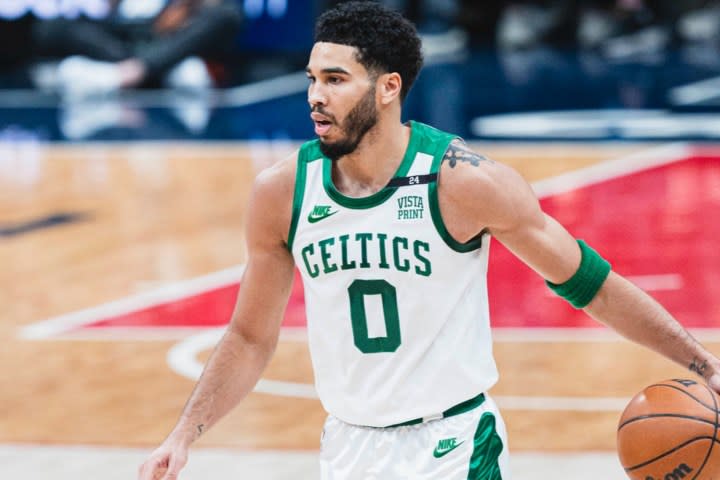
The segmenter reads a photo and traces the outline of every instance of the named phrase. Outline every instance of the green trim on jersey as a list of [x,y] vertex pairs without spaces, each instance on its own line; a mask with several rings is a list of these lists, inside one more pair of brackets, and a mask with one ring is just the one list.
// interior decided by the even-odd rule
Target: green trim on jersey
[[300,215],[306,184],[307,164],[320,158],[320,152],[315,140],[303,144],[300,148],[298,154],[294,193],[293,197],[292,216],[288,235],[287,246],[288,250],[292,253],[292,247]]
[[[394,187],[384,188],[369,196],[359,198],[351,197],[347,197],[337,190],[332,181],[332,161],[326,157],[323,157],[323,182],[326,192],[330,198],[342,206],[353,209],[367,209],[381,204],[393,195],[398,187]],[[418,130],[418,122],[409,121],[411,130],[409,143],[402,161],[393,177],[403,177],[407,175],[418,151],[418,144],[421,139]]]
[[470,461],[467,480],[502,480],[498,459],[503,449],[503,442],[496,430],[496,418],[492,413],[486,412],[481,417],[473,439],[474,446]]
[[[291,251],[299,219],[305,189],[307,164],[313,161],[322,160],[324,188],[329,197],[340,205],[352,209],[367,209],[381,204],[392,196],[398,187],[385,188],[367,197],[356,198],[345,196],[336,189],[332,181],[332,160],[323,155],[320,146],[320,140],[316,139],[303,144],[299,150],[293,206],[293,211],[287,245]],[[403,159],[393,177],[403,177],[407,175],[418,152],[434,156],[430,173],[439,173],[443,158],[451,142],[458,137],[416,121],[408,121],[411,128],[410,140]],[[432,220],[439,235],[449,247],[458,252],[463,253],[475,250],[482,246],[482,235],[462,244],[450,235],[443,221],[439,206],[437,181],[428,183],[429,205]]]
[[[450,248],[461,253],[469,252],[477,249],[482,246],[482,234],[465,243],[459,242],[451,236],[446,227],[442,217],[439,205],[437,181],[428,184],[429,194],[429,200],[431,216],[436,229],[441,237]],[[459,137],[440,131],[426,125],[426,134],[430,140],[434,142],[435,150],[426,152],[432,154],[434,158],[430,173],[438,173],[442,165],[442,161],[449,146],[452,141]]]

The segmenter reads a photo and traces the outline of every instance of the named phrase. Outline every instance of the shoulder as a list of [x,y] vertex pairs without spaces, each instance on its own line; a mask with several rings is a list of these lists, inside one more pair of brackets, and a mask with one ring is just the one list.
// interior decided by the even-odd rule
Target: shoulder
[[296,150],[294,153],[258,173],[253,183],[253,196],[275,196],[284,197],[288,195],[292,198],[294,187],[297,164],[298,153]]
[[292,198],[294,191],[298,168],[304,169],[306,164],[322,157],[319,140],[312,140],[304,143],[290,155],[282,160],[263,170],[258,174],[254,182],[254,188],[259,194],[279,195]]
[[443,215],[448,212],[448,221],[464,221],[470,223],[476,222],[475,229],[488,230],[510,228],[512,223],[521,220],[519,215],[524,207],[537,201],[534,194],[524,178],[512,168],[478,153],[471,148],[461,139],[455,139],[449,145],[444,155],[440,169],[438,189]]
[[297,168],[297,151],[291,155],[260,172],[255,178],[249,204],[248,221],[249,235],[254,230],[259,230],[285,242],[291,219],[295,182],[295,176]]
[[486,201],[493,200],[495,196],[499,196],[498,201],[507,194],[513,195],[514,190],[507,191],[508,187],[523,188],[526,182],[515,170],[503,164],[478,153],[471,148],[461,139],[457,138],[450,143],[444,154],[440,170],[440,187],[446,195],[455,196],[460,194],[481,195]]

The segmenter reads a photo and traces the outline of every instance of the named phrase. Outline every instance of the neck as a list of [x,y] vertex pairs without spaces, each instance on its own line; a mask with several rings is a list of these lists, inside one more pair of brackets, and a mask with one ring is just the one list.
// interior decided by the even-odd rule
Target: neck
[[402,124],[399,119],[385,120],[379,119],[377,124],[366,134],[354,152],[338,159],[333,166],[333,182],[336,188],[345,195],[356,197],[361,197],[373,194],[385,187],[396,171],[403,159],[408,146],[410,134],[410,128]]

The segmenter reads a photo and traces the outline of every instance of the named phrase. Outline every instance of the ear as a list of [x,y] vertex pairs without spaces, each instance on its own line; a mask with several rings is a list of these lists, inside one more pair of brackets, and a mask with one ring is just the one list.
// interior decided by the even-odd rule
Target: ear
[[380,104],[387,105],[391,103],[397,98],[399,98],[402,86],[402,77],[396,72],[379,75],[377,81],[376,90]]

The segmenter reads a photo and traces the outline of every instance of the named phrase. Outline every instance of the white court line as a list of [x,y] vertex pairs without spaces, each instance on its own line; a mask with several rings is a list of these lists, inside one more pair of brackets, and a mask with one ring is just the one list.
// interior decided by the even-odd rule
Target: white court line
[[[598,327],[588,327],[584,328],[566,327],[531,328],[525,327],[498,327],[492,329],[494,343],[612,343],[626,340],[613,330],[598,324]],[[689,332],[697,339],[702,342],[720,342],[720,328],[689,328]]]
[[[622,411],[630,399],[622,397],[553,397],[531,396],[492,396],[503,410],[553,411]],[[203,363],[198,360],[197,355],[213,347],[222,336],[223,330],[215,329],[187,339],[173,346],[167,354],[167,362],[171,369],[180,375],[193,380],[198,380],[203,370]],[[313,398],[319,398],[312,384],[261,379],[255,387],[254,392],[286,397]]]
[[106,318],[122,315],[161,304],[185,298],[240,281],[244,270],[244,265],[239,265],[196,278],[171,284],[164,287],[78,311],[56,317],[29,325],[21,329],[19,334],[20,338],[36,340],[49,338],[97,321]]
[[562,174],[548,179],[537,181],[532,184],[533,189],[539,198],[543,198],[571,191],[605,181],[674,162],[686,160],[691,157],[690,147],[685,143],[678,142],[664,145],[644,150],[587,167]]
[[561,397],[555,396],[551,397],[541,396],[498,396],[492,395],[492,397],[497,403],[502,410],[531,411],[574,411],[597,412],[622,412],[632,398],[628,397]]
[[[622,411],[630,399],[623,397],[554,397],[532,396],[492,396],[502,410],[550,411]],[[203,365],[197,358],[197,354],[212,347],[220,338],[222,331],[211,331],[188,339],[177,344],[168,352],[167,361],[172,370],[181,375],[192,380],[197,380],[202,373]],[[286,397],[313,398],[319,398],[312,384],[261,379],[255,387],[254,392]]]
[[[175,345],[167,352],[167,362],[171,369],[180,375],[193,380],[199,379],[205,365],[197,359],[197,354],[213,347],[223,335],[224,329],[213,329],[184,340]],[[308,398],[318,398],[313,385],[301,383],[269,380],[264,378],[259,380],[254,389],[255,392],[271,394],[281,396]]]
[[[502,410],[537,411],[573,411],[596,412],[621,412],[629,402],[630,397],[607,397],[519,396],[491,395]],[[203,370],[203,363],[198,360],[197,355],[213,347],[222,335],[223,329],[214,329],[184,340],[172,347],[167,355],[167,362],[171,369],[180,375],[193,380],[198,380]],[[274,380],[262,378],[255,387],[254,392],[286,397],[305,398],[319,398],[312,384]],[[583,329],[586,336],[582,341],[587,341],[594,336],[602,332],[608,333],[607,339],[619,340],[620,336],[606,329]],[[556,338],[557,334],[556,329],[546,329],[546,332]],[[527,329],[518,329],[519,335],[528,335]],[[591,335],[587,335],[589,330],[593,331]],[[719,339],[720,332],[716,332]],[[566,329],[569,333],[571,329]]]
[[642,289],[648,291],[659,291],[678,290],[684,288],[684,282],[683,277],[679,274],[673,273],[671,274],[639,275],[630,275],[625,277],[627,279]]

